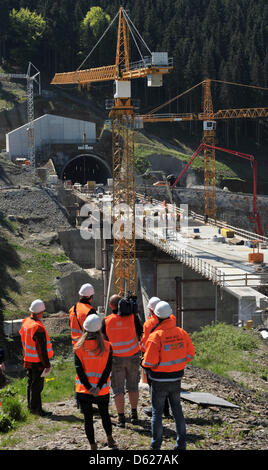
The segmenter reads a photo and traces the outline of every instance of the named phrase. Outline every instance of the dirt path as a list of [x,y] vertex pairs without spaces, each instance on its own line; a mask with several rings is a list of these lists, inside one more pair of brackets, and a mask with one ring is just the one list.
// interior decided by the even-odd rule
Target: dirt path
[[[219,377],[204,370],[188,366],[181,386],[186,390],[208,392],[236,404],[240,408],[231,408],[211,406],[204,407],[182,400],[183,408],[186,420],[189,450],[268,450],[268,439],[267,426],[268,422],[267,407],[267,397],[239,386],[236,382]],[[14,432],[5,443],[2,438],[2,448],[8,450],[89,450],[89,446],[84,432],[83,417],[76,407],[74,399],[60,402],[46,404],[44,408],[53,412],[51,418],[43,418],[35,417],[34,422]],[[146,450],[150,449],[151,429],[151,419],[144,413],[144,409],[150,404],[148,387],[140,384],[140,391],[139,414],[140,421],[138,425],[132,425],[128,419],[125,429],[117,428],[116,423],[116,413],[112,399],[110,403],[110,411],[113,424],[113,434],[118,446],[119,450]],[[162,450],[172,450],[175,444],[176,435],[173,419],[164,419],[164,436]],[[102,429],[100,418],[96,410],[94,421],[95,434],[99,450],[107,450],[105,435]],[[126,415],[130,411],[127,403]]]

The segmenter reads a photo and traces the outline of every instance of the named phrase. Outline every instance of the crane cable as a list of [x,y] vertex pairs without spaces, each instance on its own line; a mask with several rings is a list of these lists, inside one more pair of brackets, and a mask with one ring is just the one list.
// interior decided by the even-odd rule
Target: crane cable
[[76,70],[77,71],[79,71],[83,65],[87,60],[96,48],[108,31],[111,27],[115,21],[119,14],[119,10],[117,13],[110,24],[108,26],[101,37],[100,38],[90,52],[84,60]]
[[[144,40],[141,36],[139,32],[124,9],[123,10],[123,14],[125,19],[127,23],[133,39],[140,55],[143,61],[144,61],[144,59],[139,48],[133,32],[132,29],[133,28],[137,35],[140,40],[147,50],[149,51],[150,55],[152,55],[152,54],[148,46]],[[100,38],[94,46],[87,56],[76,70],[77,71],[79,71],[84,64],[88,59],[94,51],[113,24],[119,15],[119,10]]]
[[[152,53],[148,46],[142,37],[134,24],[128,15],[125,10],[123,10],[124,16],[128,24],[128,25],[131,32],[131,29],[129,23],[131,24],[133,28],[140,40],[148,51],[149,51],[149,54],[152,55]],[[136,44],[136,41],[135,42]]]
[[165,106],[171,103],[177,99],[183,96],[194,89],[201,85],[204,82],[200,82],[189,89],[176,96],[172,98],[168,101],[154,109],[148,113],[146,114],[148,115],[152,114],[161,109]]
[[[149,112],[147,115],[153,114],[174,101],[179,98],[183,96],[197,87],[205,82],[204,80],[196,85],[187,90],[180,94],[172,98],[168,101]],[[231,82],[224,81],[211,79],[211,81],[230,85],[234,85],[244,87],[263,90],[268,91],[268,88],[250,85],[243,84]]]
[[225,84],[238,86],[252,88],[254,89],[258,89],[268,91],[268,89],[267,87],[263,87],[251,85],[242,84],[238,83],[225,81],[212,79],[210,80],[217,83],[223,83]]
[[127,12],[123,11],[124,17],[127,24],[132,37],[135,44],[140,55],[143,62],[144,62],[144,59],[137,43],[135,38],[131,27],[128,20],[129,18],[126,13]]

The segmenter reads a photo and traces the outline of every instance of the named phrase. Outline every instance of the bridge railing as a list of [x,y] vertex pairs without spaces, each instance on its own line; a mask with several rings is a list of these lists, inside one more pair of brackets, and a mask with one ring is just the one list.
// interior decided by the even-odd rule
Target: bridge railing
[[166,240],[156,237],[148,236],[145,230],[138,234],[143,236],[145,240],[152,244],[166,253],[173,258],[182,263],[209,280],[214,284],[223,288],[228,287],[247,287],[256,288],[261,286],[263,287],[268,286],[268,272],[244,273],[225,273],[220,269],[199,257],[182,248],[176,247],[174,240]]
[[[255,240],[268,244],[268,237],[262,236],[252,232],[242,229],[233,226],[225,222],[208,218],[207,222],[209,225],[213,225],[219,228],[226,228],[232,230],[237,235],[248,240]],[[201,222],[205,222],[205,217],[191,210],[189,214],[197,220]],[[159,201],[153,198],[147,197],[137,192],[137,196],[144,199],[148,200],[148,199],[152,200],[153,203],[160,203],[163,201]],[[183,212],[180,208],[176,207],[176,209],[177,213],[181,214]]]
[[[268,286],[268,272],[263,272],[261,267],[257,268],[260,272],[250,273],[226,273],[212,264],[186,250],[178,245],[179,236],[183,236],[177,231],[174,238],[174,232],[171,238],[168,233],[166,238],[160,237],[158,232],[150,231],[150,236],[144,226],[136,226],[136,232],[140,239],[141,238],[152,244],[166,253],[177,261],[182,263],[209,280],[214,284],[223,288],[226,287],[253,287]],[[231,228],[245,238],[247,234],[249,240],[257,239],[255,234],[229,226],[223,223],[219,222],[219,226],[227,228]],[[137,193],[137,197],[144,201],[158,205],[163,202],[152,198],[145,198],[143,194]],[[191,214],[195,216],[198,220],[204,221],[203,217],[191,211]],[[177,213],[182,214],[183,210],[179,208],[176,208]],[[267,237],[262,237],[263,239],[268,241]],[[209,219],[208,223],[213,223]]]

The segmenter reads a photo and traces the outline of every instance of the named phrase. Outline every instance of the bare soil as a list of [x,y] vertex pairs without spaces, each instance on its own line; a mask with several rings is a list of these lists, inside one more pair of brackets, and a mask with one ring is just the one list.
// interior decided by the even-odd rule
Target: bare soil
[[[192,450],[268,450],[267,415],[267,395],[255,389],[251,390],[244,387],[232,380],[226,379],[199,368],[188,366],[182,381],[182,389],[189,391],[195,391],[208,392],[237,405],[239,408],[234,408],[215,406],[201,406],[182,399],[182,404],[187,426],[187,449]],[[90,449],[84,430],[83,416],[76,406],[75,399],[46,404],[45,408],[53,413],[49,418],[34,417],[34,422],[26,425],[13,433],[4,449],[23,450],[86,450]],[[150,450],[151,428],[151,418],[145,414],[144,410],[150,406],[150,399],[148,386],[140,383],[140,397],[138,409],[139,419],[139,425],[133,425],[127,418],[126,429],[117,428],[117,415],[112,397],[110,401],[110,412],[113,425],[113,435],[119,450]],[[176,434],[173,418],[163,419],[164,430],[162,450],[172,450],[175,444]],[[96,440],[99,450],[109,450],[97,408],[94,415],[94,425]],[[126,396],[126,417],[130,412],[129,404]]]

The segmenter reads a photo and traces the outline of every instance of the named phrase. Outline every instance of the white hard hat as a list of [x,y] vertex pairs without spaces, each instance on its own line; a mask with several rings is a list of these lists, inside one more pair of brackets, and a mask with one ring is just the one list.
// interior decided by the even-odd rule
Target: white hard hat
[[87,283],[82,285],[79,291],[79,295],[81,296],[90,297],[93,295],[94,295],[94,288],[91,284]]
[[83,324],[83,328],[88,332],[95,332],[99,330],[100,330],[102,322],[101,323],[101,318],[96,314],[89,314]]
[[35,313],[37,314],[45,311],[45,305],[43,301],[39,299],[36,299],[36,300],[32,302],[30,307],[29,310],[30,312]]
[[156,297],[152,297],[152,299],[151,297],[148,303],[148,308],[152,310],[154,312],[156,306],[159,301],[160,303],[160,298]]
[[172,313],[172,310],[169,304],[168,303],[164,301],[161,301],[157,303],[157,304],[154,312],[156,316],[162,319],[168,318]]

